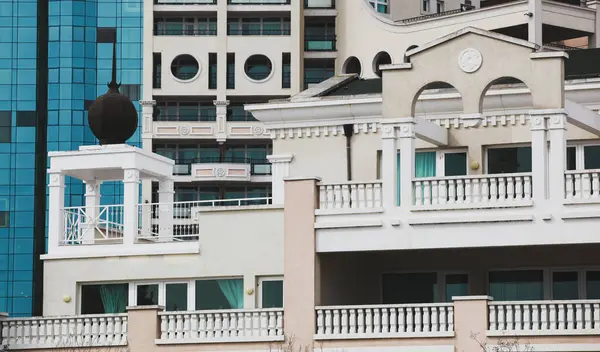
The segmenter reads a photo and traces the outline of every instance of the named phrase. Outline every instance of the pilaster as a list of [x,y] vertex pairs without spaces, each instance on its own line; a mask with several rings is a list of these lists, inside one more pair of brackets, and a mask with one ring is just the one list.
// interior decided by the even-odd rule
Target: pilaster
[[222,143],[226,141],[227,137],[227,107],[230,103],[229,100],[222,100],[224,101],[215,100],[213,102],[216,107],[216,123],[217,127],[216,134],[216,138],[217,142]]
[[414,170],[415,166],[415,129],[416,121],[412,118],[407,118],[398,124],[398,134],[400,153],[400,176],[399,174],[400,202],[402,208],[408,209],[412,206],[413,200],[413,191],[412,182],[415,174]]
[[383,197],[382,202],[384,209],[393,209],[398,206],[399,199],[398,196],[398,177],[397,170],[398,166],[397,159],[398,148],[397,137],[397,133],[395,124],[387,124],[383,123],[381,131],[382,145],[382,149],[381,166],[382,164],[381,176]]
[[532,168],[532,181],[533,195],[536,200],[541,201],[547,199],[549,186],[548,181],[548,163],[547,128],[546,117],[542,111],[530,111],[530,118],[531,140]]
[[124,225],[123,232],[123,244],[128,245],[132,245],[135,243],[138,233],[139,198],[139,194],[140,174],[138,169],[126,169],[124,172],[124,180],[123,178],[124,188],[123,221]]
[[[141,100],[140,103],[142,106],[142,141],[144,150],[152,150],[152,144],[151,144],[153,136],[153,118],[154,108],[156,105],[156,100]],[[150,144],[148,149],[145,144],[146,140],[149,140]]]
[[272,173],[271,180],[272,178],[272,190],[273,204],[284,204],[284,179],[289,176],[289,168],[290,164],[293,159],[293,154],[283,154],[281,155],[270,155],[266,157],[272,165],[271,169]]
[[65,201],[65,177],[62,172],[49,170],[49,181],[48,185],[49,189],[48,206],[48,253],[50,254],[57,251],[59,244],[65,240],[65,229],[64,222],[65,218],[64,213]]
[[173,180],[164,180],[159,182],[159,187],[158,191],[159,199],[159,235],[160,241],[169,242],[173,240],[173,213],[174,191],[174,184]]
[[567,116],[564,111],[558,111],[547,114],[547,123],[550,145],[548,171],[549,169],[549,198],[553,204],[562,204],[565,196],[565,186],[566,156],[566,132]]

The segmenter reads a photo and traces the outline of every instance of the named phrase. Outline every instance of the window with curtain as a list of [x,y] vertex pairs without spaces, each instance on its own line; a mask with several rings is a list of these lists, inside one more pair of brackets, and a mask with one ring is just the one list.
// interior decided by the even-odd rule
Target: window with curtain
[[490,174],[516,173],[527,172],[531,172],[532,162],[531,151],[531,147],[527,146],[522,147],[498,148],[487,148],[487,173]]
[[195,310],[201,310],[230,309],[243,309],[243,279],[217,279],[215,280],[196,280],[195,285],[196,292],[195,299]]
[[283,308],[283,280],[265,280],[261,282],[261,308]]
[[383,304],[425,303],[439,302],[437,277],[437,273],[403,273],[401,274],[384,274],[382,280]]
[[586,299],[600,299],[600,271],[586,271]]
[[562,272],[552,272],[552,299],[557,300],[566,300],[579,299],[578,273],[575,271]]
[[128,302],[128,289],[129,285],[126,283],[122,283],[118,284],[81,285],[81,314],[100,314],[125,313]]
[[167,283],[165,286],[165,307],[166,311],[184,311],[188,310],[187,302],[188,302],[188,283]]
[[540,300],[544,299],[543,278],[543,270],[525,270],[523,271],[495,271],[489,273],[489,293],[496,301]]

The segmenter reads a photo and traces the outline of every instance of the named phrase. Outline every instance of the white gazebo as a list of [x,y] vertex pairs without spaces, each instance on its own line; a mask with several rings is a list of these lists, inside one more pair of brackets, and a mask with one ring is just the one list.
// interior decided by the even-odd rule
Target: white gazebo
[[[48,255],[60,253],[67,254],[81,245],[93,245],[94,251],[105,252],[115,253],[115,243],[128,252],[139,243],[173,242],[173,160],[126,144],[113,144],[101,146],[81,146],[78,151],[50,152],[48,215]],[[82,180],[85,184],[85,206],[65,208],[65,175]],[[124,188],[124,204],[100,205],[100,185],[107,181],[122,181]],[[159,182],[159,205],[140,204],[140,182],[143,178]],[[152,226],[152,218],[158,217],[158,229]]]

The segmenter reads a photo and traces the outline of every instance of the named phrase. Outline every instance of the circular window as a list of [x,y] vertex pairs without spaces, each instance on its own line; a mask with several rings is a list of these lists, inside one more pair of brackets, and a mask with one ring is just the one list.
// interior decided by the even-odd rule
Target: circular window
[[257,54],[249,57],[246,61],[244,67],[245,73],[250,80],[259,81],[263,81],[267,79],[272,73],[273,67],[272,63],[269,58],[261,54]]
[[357,74],[360,76],[362,69],[360,61],[354,56],[350,56],[345,62],[343,66],[343,72],[347,74]]
[[381,77],[381,73],[380,66],[383,65],[390,64],[392,63],[391,56],[386,52],[383,51],[378,53],[375,57],[373,61],[373,70],[378,77]]
[[180,80],[185,81],[191,80],[197,76],[199,72],[199,64],[197,60],[192,56],[187,54],[183,54],[176,57],[172,62],[171,67],[171,71],[174,77]]

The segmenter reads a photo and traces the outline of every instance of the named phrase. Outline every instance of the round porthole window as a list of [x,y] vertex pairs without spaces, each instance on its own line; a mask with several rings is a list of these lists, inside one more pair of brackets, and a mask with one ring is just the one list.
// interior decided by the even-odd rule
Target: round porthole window
[[245,73],[250,80],[259,81],[263,81],[267,79],[271,74],[273,70],[273,66],[271,61],[267,56],[260,54],[249,56],[249,58],[246,61],[244,67]]
[[199,64],[197,60],[192,56],[187,54],[177,56],[172,62],[171,67],[171,72],[174,77],[182,81],[187,81],[191,80],[197,76],[199,72]]

